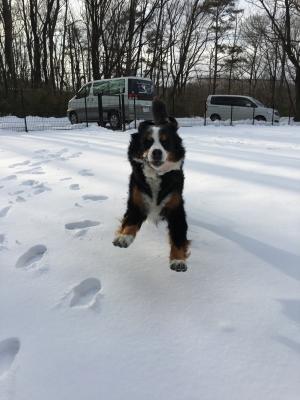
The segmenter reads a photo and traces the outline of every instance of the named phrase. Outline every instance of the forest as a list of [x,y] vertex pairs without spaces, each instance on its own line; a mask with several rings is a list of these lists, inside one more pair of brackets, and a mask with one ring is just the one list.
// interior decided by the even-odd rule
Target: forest
[[277,107],[283,116],[290,114],[300,122],[300,0],[249,0],[242,4],[235,0],[58,0],[0,0],[0,115],[19,114],[21,101],[25,101],[28,112],[32,115],[58,116],[66,114],[66,101],[86,82],[90,80],[123,76],[144,76],[153,80],[157,94],[167,101],[172,112],[178,116],[203,115],[207,95],[216,93],[252,95],[268,105]]

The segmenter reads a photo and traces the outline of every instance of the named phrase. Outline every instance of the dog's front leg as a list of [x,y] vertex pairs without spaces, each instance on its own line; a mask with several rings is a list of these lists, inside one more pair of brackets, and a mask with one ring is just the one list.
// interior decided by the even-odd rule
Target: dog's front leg
[[[170,242],[171,247],[170,252],[170,268],[175,271],[179,272],[183,272],[187,270],[187,266],[186,261],[189,255],[189,242],[187,239],[187,231],[188,227],[187,225],[185,212],[183,202],[179,201],[177,205],[167,209],[166,218],[168,223]],[[170,200],[172,201],[168,204],[174,204],[174,201]]]
[[130,193],[127,205],[127,210],[122,220],[121,226],[118,230],[115,238],[113,242],[114,245],[123,248],[127,248],[134,240],[136,235],[142,224],[146,220],[146,215],[143,209],[143,202],[141,194],[138,188],[134,187]]

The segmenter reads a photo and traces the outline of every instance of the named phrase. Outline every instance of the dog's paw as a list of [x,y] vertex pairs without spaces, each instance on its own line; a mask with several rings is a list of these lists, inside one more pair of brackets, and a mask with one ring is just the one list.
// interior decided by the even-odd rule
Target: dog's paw
[[171,260],[170,262],[170,266],[171,270],[178,272],[183,272],[187,271],[187,266],[185,262],[186,261],[180,260]]
[[114,239],[113,244],[113,245],[118,247],[125,248],[129,247],[130,245],[133,241],[135,237],[136,236],[131,235],[121,234]]

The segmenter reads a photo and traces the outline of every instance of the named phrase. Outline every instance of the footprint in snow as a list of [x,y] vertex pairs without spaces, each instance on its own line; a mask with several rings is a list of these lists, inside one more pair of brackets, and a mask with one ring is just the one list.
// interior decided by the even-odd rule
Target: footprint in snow
[[96,300],[97,295],[101,289],[101,281],[96,278],[87,278],[80,283],[72,289],[72,297],[70,301],[70,307],[90,307],[94,305]]
[[78,231],[74,236],[74,237],[79,238],[83,238],[81,237],[85,236],[88,231],[87,229],[82,229]]
[[34,154],[38,155],[48,153],[48,150],[44,149],[42,149],[34,151]]
[[89,195],[84,195],[82,196],[83,200],[99,201],[103,201],[108,199],[108,197],[103,195],[97,195],[87,194]]
[[8,181],[17,179],[17,176],[15,175],[10,175],[5,177],[1,180],[4,181]]
[[39,182],[35,180],[31,179],[24,181],[20,184],[22,185],[29,186],[33,186],[39,184]]
[[80,190],[80,188],[79,184],[71,184],[69,187],[70,190]]
[[51,191],[51,189],[49,187],[45,186],[46,185],[42,183],[34,187],[35,191],[34,189],[34,194],[37,195],[42,193],[46,191]]
[[40,244],[32,247],[26,252],[21,256],[18,259],[16,264],[16,268],[21,268],[26,269],[33,268],[35,267],[37,262],[42,259],[44,255],[48,248],[44,245]]
[[76,152],[78,153],[73,153],[73,154],[69,156],[69,159],[73,158],[77,158],[81,156],[82,154],[82,152]]
[[61,178],[60,181],[63,181],[70,180],[73,178],[71,177],[64,177],[66,178]]
[[85,220],[84,220],[82,221],[74,222],[65,224],[65,229],[70,230],[84,229],[87,228],[97,226],[101,223],[97,221]]
[[47,160],[38,161],[31,164],[31,166],[35,167],[38,166],[46,164],[51,162],[51,160],[49,160],[45,159]]
[[23,191],[25,190],[18,190],[18,191],[11,193],[8,194],[12,196],[14,195],[18,195],[25,192]]
[[94,176],[94,175],[93,171],[92,173],[90,169],[83,169],[78,172],[78,173],[83,176]]
[[13,164],[8,167],[10,168],[14,168],[20,166],[28,165],[30,162],[30,160],[26,160],[26,161]]
[[11,207],[12,206],[9,206],[5,207],[0,210],[0,218],[5,217],[10,209]]
[[20,349],[20,340],[17,338],[11,337],[0,341],[0,377],[6,373],[10,368],[13,363],[14,360]]
[[32,168],[27,170],[19,171],[18,174],[29,174],[36,175],[45,174],[45,173],[42,169],[41,167],[34,167],[36,168]]
[[26,202],[26,198],[25,200],[24,197],[20,196],[17,196],[16,201],[17,202]]
[[4,234],[0,234],[0,251],[7,249],[6,246],[3,245],[5,240],[5,236]]
[[0,244],[3,244],[5,239],[5,235],[4,234],[0,234]]

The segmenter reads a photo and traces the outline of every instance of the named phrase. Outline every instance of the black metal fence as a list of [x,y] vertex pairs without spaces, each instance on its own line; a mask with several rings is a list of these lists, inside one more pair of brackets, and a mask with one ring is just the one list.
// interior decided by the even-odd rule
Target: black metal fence
[[[97,94],[97,101],[98,105],[94,104],[93,116],[91,110],[87,97],[83,97],[83,109],[77,123],[72,125],[67,117],[39,116],[29,116],[27,112],[27,106],[29,99],[30,92],[20,90],[15,92],[15,97],[18,104],[18,112],[16,116],[0,116],[0,129],[12,131],[20,131],[27,132],[41,130],[63,129],[64,130],[88,127],[91,122],[96,123],[100,126],[105,127],[110,127],[109,125],[113,125],[110,119],[112,107],[114,111],[115,124],[112,128],[116,130],[120,130],[124,131],[131,128],[136,128],[139,120],[149,119],[149,114],[144,117],[137,105],[137,100],[134,95],[128,100],[124,94],[114,95],[107,95]],[[198,116],[203,114],[203,117],[191,116],[184,118],[179,118],[181,126],[202,125],[215,124],[216,122],[207,112],[206,102],[202,102],[199,106],[199,111]],[[251,124],[261,123],[262,119],[256,112],[256,108],[252,107],[251,116],[245,122]],[[225,124],[232,124],[240,122],[236,117],[236,107],[231,104],[230,111],[230,115]],[[268,119],[267,123],[272,125],[277,124],[279,117],[276,113],[276,108],[272,107],[272,114]],[[284,123],[289,125],[294,123],[290,112]],[[109,98],[114,99],[111,107],[106,104]],[[174,110],[173,114],[177,119],[176,111]],[[195,117],[190,119],[188,117]]]

